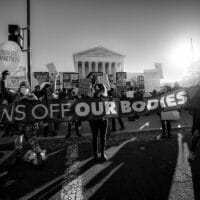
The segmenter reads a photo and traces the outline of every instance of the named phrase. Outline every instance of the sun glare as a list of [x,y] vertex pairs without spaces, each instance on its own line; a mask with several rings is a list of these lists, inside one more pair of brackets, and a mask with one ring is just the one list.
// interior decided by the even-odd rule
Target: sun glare
[[169,58],[169,62],[172,68],[175,73],[179,74],[180,77],[187,73],[188,67],[191,66],[191,62],[193,61],[194,62],[198,60],[199,59],[200,51],[199,47],[198,47],[193,43],[192,45],[191,42],[189,39],[186,41],[180,41],[176,43],[173,44],[170,53]]
[[190,63],[191,61],[191,55],[190,46],[187,44],[182,43],[182,44],[175,45],[174,47],[171,51],[170,60],[173,65],[178,67],[179,69],[180,67],[185,69]]

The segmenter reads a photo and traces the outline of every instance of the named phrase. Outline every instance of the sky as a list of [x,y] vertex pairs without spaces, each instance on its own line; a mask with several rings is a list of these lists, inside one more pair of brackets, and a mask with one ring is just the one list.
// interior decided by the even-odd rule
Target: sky
[[[125,71],[130,72],[143,72],[144,69],[154,68],[154,62],[162,63],[163,67],[164,77],[167,80],[177,80],[181,78],[191,60],[191,37],[193,46],[193,55],[194,59],[198,59],[200,55],[200,0],[100,0],[31,0],[31,41],[32,53],[31,62],[32,71],[47,71],[46,64],[53,62],[59,71],[74,71],[73,53],[89,49],[94,47],[101,46],[121,54],[125,55]],[[22,27],[26,27],[26,0],[0,0],[0,43],[4,42],[8,40],[8,24],[17,24]],[[26,53],[23,53],[21,65],[26,66]]]

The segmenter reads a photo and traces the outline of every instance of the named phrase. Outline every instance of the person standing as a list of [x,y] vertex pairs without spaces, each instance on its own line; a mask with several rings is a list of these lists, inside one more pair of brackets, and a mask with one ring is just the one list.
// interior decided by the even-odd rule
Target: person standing
[[[39,142],[36,137],[38,130],[38,125],[37,123],[33,123],[27,122],[29,123],[17,124],[13,127],[13,135],[14,133],[13,139],[16,157],[16,158],[20,158],[22,155],[23,140],[24,138],[28,141],[32,148],[32,150],[27,151],[27,152],[22,159],[28,162],[32,162],[34,165],[38,165],[42,164],[42,161],[46,159],[46,151],[41,149]],[[22,81],[20,84],[19,89],[17,93],[16,100],[17,101],[29,104],[33,104],[34,105],[38,100],[36,96],[30,91],[30,87],[27,81]]]
[[[93,160],[96,164],[98,161],[103,162],[107,161],[107,157],[104,152],[105,148],[106,140],[107,127],[108,123],[107,119],[102,118],[102,119],[93,120],[89,120],[89,122],[92,134],[92,138],[93,154]],[[107,90],[104,84],[95,84],[93,87],[94,91],[93,96],[93,98],[103,101],[104,101],[105,97],[107,97]],[[100,133],[100,151],[101,155],[99,159],[98,156],[98,133]]]
[[200,85],[198,85],[197,90],[194,96],[190,99],[189,104],[190,107],[192,112],[193,123],[191,131],[192,136],[191,141],[190,150],[188,160],[191,161],[195,160],[196,156],[197,144],[198,146],[200,135],[200,103],[199,105],[200,99]]
[[40,85],[36,85],[34,88],[33,92],[38,99],[40,98],[41,94],[40,89]]
[[4,70],[2,73],[2,75],[0,83],[0,97],[1,101],[0,102],[4,104],[8,104],[12,103],[12,102],[14,98],[14,93],[10,92],[8,88],[7,87],[7,79],[10,74],[8,70]]
[[[162,129],[161,138],[165,138],[166,136],[166,130],[167,132],[167,137],[170,138],[171,138],[171,120],[167,119],[166,116],[167,118],[170,113],[168,112],[172,112],[174,111],[170,111],[164,112],[166,111],[160,111],[160,113],[158,114],[160,117],[161,125]],[[169,92],[171,91],[171,87],[168,86],[164,86],[160,95],[164,95],[164,94]]]
[[[118,120],[118,121],[120,125],[120,129],[119,130],[121,131],[125,129],[125,127],[123,121],[120,117],[117,117],[115,120],[115,118],[112,118],[111,120],[112,124],[112,128],[111,131],[116,132],[116,119]],[[119,100],[121,96],[119,91],[118,88],[114,88],[116,89],[111,91],[111,96],[114,98],[118,98]]]
[[[0,82],[0,103],[4,105],[8,105],[12,103],[13,103],[14,100],[16,96],[16,94],[10,91],[9,90],[7,87],[7,81],[8,77],[10,74],[8,70],[4,70],[2,73],[2,76]],[[4,135],[3,133],[2,137],[6,136],[10,134],[10,127],[9,125],[4,123],[5,118],[1,118],[0,120],[1,122],[1,128],[4,129]]]
[[[40,97],[41,101],[48,103],[49,99],[50,101],[54,99],[53,92],[54,92],[53,87],[53,85],[47,82],[44,82],[42,86],[41,85],[40,95],[41,95]],[[57,134],[57,132],[55,130],[55,124],[53,120],[49,120],[47,123],[43,123],[44,130],[43,133],[44,137],[51,136],[56,136]]]
[[[74,125],[75,127],[76,133],[78,137],[82,137],[82,136],[79,131],[79,129],[81,125],[81,120],[79,119],[77,120],[76,120],[72,122],[68,122],[68,132],[66,136],[65,135],[65,139],[68,139],[71,135],[72,126]],[[78,100],[78,95],[73,92],[73,90],[70,90],[72,94],[68,95],[71,96],[67,99],[69,100],[76,101],[77,98]]]

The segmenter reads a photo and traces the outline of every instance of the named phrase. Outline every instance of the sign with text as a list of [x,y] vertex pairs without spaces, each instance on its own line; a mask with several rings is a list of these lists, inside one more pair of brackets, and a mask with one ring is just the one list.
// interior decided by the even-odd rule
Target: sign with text
[[19,87],[21,81],[25,81],[26,79],[26,77],[24,76],[10,76],[9,78],[8,76],[7,83],[7,88],[14,89],[12,90],[16,91],[20,88]]
[[79,81],[78,94],[81,95],[87,96],[89,94],[90,90],[91,80],[89,79],[80,79]]
[[77,85],[79,80],[79,76],[78,73],[72,72],[63,72],[63,88],[71,88],[73,84],[74,85]]
[[110,118],[131,116],[136,114],[142,115],[148,113],[172,110],[176,110],[180,108],[185,106],[188,102],[188,91],[182,89],[175,91],[156,98],[146,98],[145,100],[137,101],[133,99],[129,98],[125,98],[121,99],[117,98],[87,98],[67,100],[49,100],[48,102],[32,101],[24,100],[16,102],[14,104],[6,106],[0,105],[0,115],[1,123],[8,122],[8,123],[17,122],[24,123],[49,120],[60,121],[65,121],[81,119],[86,120],[92,120],[106,118]]
[[34,72],[34,78],[39,82],[37,83],[41,84],[45,82],[49,82],[49,72]]
[[108,75],[103,75],[105,76],[98,76],[97,78],[99,83],[100,83],[104,84],[108,91],[109,90],[111,89],[110,84],[108,77]]
[[56,67],[52,61],[51,63],[50,63],[46,65],[49,73],[49,77],[51,82],[55,82],[56,77],[58,73],[57,69],[56,68]]
[[125,72],[116,72],[116,84],[119,86],[126,86],[126,81],[125,81],[127,77],[127,73]]

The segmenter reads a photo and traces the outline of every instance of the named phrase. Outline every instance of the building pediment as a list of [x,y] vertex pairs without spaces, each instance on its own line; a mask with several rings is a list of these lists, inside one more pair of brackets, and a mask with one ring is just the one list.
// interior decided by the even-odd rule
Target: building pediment
[[124,56],[120,54],[110,50],[103,47],[97,47],[95,48],[89,49],[81,52],[75,53],[74,56],[79,57],[79,56],[84,57],[105,57],[103,58],[108,57],[113,57],[124,58]]

